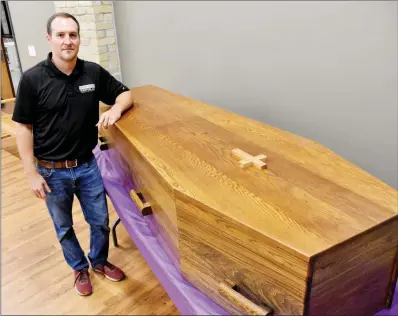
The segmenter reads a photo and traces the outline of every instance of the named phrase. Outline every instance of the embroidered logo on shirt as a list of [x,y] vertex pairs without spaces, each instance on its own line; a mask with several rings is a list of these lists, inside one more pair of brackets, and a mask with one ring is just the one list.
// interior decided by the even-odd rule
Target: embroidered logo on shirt
[[95,91],[95,84],[86,84],[88,85],[79,86],[79,89],[81,93],[85,93]]

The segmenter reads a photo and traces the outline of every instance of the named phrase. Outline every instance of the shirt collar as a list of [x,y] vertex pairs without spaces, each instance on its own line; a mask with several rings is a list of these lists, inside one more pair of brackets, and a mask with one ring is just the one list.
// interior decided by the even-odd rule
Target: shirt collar
[[77,58],[76,66],[72,72],[69,76],[64,73],[58,69],[52,61],[52,52],[50,52],[47,57],[47,58],[44,63],[51,76],[56,77],[63,77],[61,76],[68,77],[73,77],[81,74],[83,69],[83,62],[81,59]]

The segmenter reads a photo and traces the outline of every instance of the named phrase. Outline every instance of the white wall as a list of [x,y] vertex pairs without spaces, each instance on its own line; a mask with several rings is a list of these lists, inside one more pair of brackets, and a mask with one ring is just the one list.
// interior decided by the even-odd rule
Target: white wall
[[123,80],[130,86],[153,84],[231,110],[317,141],[396,188],[398,184],[397,177],[397,116],[397,37],[397,23],[398,3],[394,1],[278,1],[115,1],[114,5]]

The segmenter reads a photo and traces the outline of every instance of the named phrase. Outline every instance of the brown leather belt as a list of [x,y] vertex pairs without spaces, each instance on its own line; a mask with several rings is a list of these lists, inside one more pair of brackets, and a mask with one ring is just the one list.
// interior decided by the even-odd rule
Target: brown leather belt
[[63,160],[65,161],[49,161],[38,159],[36,159],[36,161],[37,165],[48,168],[73,168],[78,166],[88,161],[92,156],[91,156],[85,159]]

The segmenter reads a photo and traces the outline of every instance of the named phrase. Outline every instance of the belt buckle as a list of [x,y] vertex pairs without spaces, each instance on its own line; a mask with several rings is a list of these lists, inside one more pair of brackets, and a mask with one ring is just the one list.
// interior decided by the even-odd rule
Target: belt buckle
[[74,160],[74,165],[72,166],[68,166],[68,160],[66,160],[66,168],[73,168],[77,166],[77,159]]

